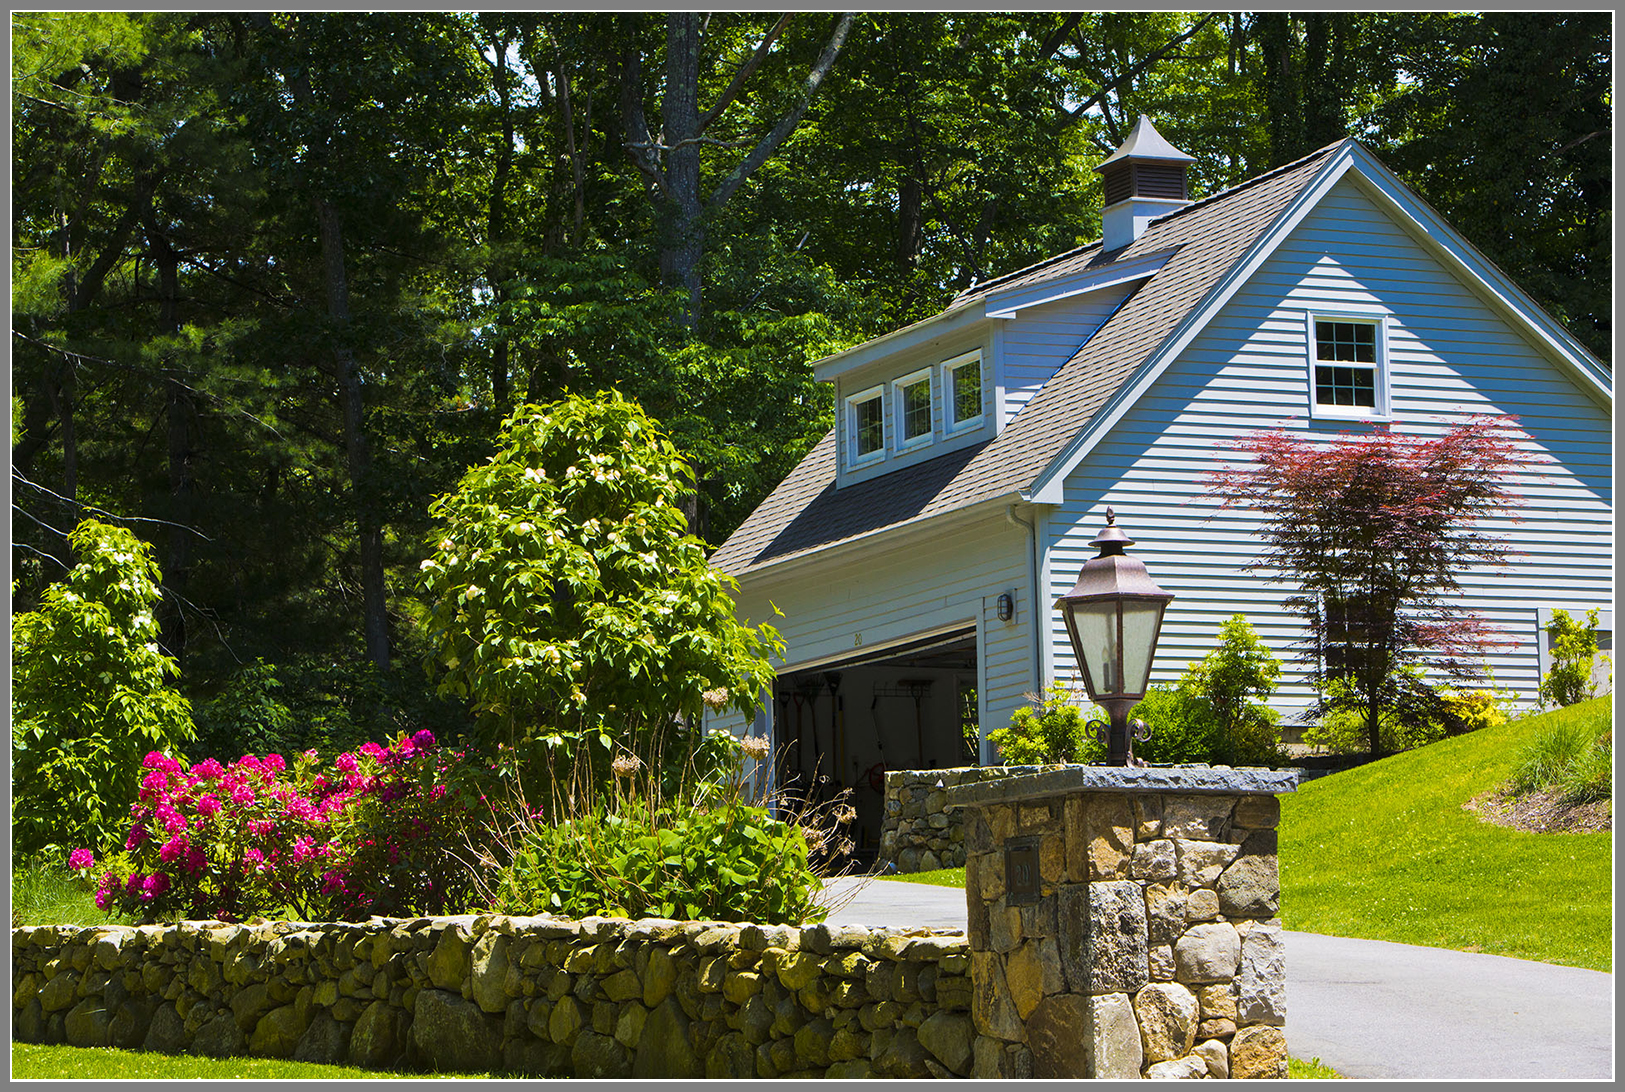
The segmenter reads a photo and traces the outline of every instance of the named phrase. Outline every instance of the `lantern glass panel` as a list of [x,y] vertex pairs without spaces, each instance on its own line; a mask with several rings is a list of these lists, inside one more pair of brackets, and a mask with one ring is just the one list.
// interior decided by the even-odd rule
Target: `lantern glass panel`
[[1075,605],[1072,612],[1078,647],[1085,660],[1088,680],[1093,684],[1094,693],[1090,696],[1097,697],[1120,693],[1122,685],[1120,653],[1118,641],[1118,611],[1116,602],[1108,601]]
[[1150,667],[1160,621],[1165,608],[1165,603],[1152,600],[1130,600],[1122,602],[1123,658],[1124,681],[1120,692],[1128,694],[1143,694],[1147,691]]

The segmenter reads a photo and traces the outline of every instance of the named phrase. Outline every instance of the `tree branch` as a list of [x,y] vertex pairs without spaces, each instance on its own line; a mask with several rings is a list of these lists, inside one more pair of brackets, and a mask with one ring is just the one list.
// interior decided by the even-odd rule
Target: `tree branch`
[[773,44],[790,22],[795,13],[785,13],[768,32],[751,57],[740,69],[714,105],[699,121],[696,134],[701,134],[728,107],[743,85],[765,59]]
[[1079,23],[1084,13],[1076,12],[1068,16],[1059,27],[1048,36],[1039,46],[1040,60],[1048,60],[1064,43],[1066,38]]
[[1104,85],[1094,96],[1066,114],[1067,123],[1075,121],[1090,108],[1102,104],[1107,93],[1122,87],[1197,33],[1217,16],[1211,13],[1206,15],[1187,31],[1177,36],[1133,66],[1126,72],[1111,82]]
[[756,169],[770,157],[795,128],[821,86],[844,43],[855,14],[848,12],[842,14],[833,32],[804,84],[802,96],[799,102],[718,187],[708,203],[711,208],[720,208]]

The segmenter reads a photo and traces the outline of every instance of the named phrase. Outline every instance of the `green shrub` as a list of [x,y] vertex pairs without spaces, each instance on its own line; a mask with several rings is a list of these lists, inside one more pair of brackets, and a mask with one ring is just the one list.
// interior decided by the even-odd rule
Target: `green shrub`
[[511,862],[502,870],[490,900],[493,912],[512,914],[550,912],[577,918],[593,915],[671,918],[681,920],[744,920],[769,924],[799,924],[823,917],[813,899],[821,885],[808,866],[809,846],[800,828],[773,817],[768,809],[735,803],[699,810],[678,806],[652,806],[634,799],[611,811],[604,809],[556,824],[533,823],[517,845]]
[[1031,765],[1066,762],[1092,762],[1104,757],[1106,747],[1085,728],[1086,718],[1073,692],[1063,685],[1055,683],[1044,698],[1031,694],[1026,696],[1033,704],[1015,711],[1008,727],[991,730],[987,739],[996,747],[1002,763],[1012,765]]
[[143,757],[148,751],[170,749],[190,739],[194,731],[188,702],[166,684],[179,669],[158,647],[159,628],[151,608],[158,598],[160,575],[149,546],[127,530],[86,519],[68,537],[78,562],[64,581],[47,588],[40,610],[18,615],[13,622],[12,716],[13,860],[53,847],[102,849],[122,841],[129,800],[135,798]]
[[1598,647],[1597,634],[1599,611],[1594,608],[1587,612],[1586,624],[1582,626],[1563,609],[1555,609],[1545,629],[1552,641],[1552,667],[1541,680],[1539,693],[1542,706],[1561,707],[1594,697],[1596,688],[1593,678]]
[[[649,768],[627,751],[613,763],[614,785],[591,796],[555,791],[547,808],[537,810],[521,799],[513,809],[513,821],[488,845],[478,893],[492,911],[513,914],[551,912],[578,918],[593,914],[792,924],[821,920],[827,911],[818,903],[823,863],[850,853],[851,844],[839,830],[856,817],[843,797],[821,806],[776,807],[747,799],[746,759],[760,762],[768,752],[765,739],[741,741],[720,730],[708,734],[676,797],[663,796],[663,771]],[[577,790],[587,783],[573,777],[568,783]]]
[[1234,765],[1278,765],[1286,759],[1281,749],[1277,713],[1263,703],[1273,694],[1281,666],[1243,616],[1238,613],[1221,625],[1218,645],[1202,661],[1191,664],[1175,686],[1153,686],[1130,714],[1148,725],[1151,736],[1134,744],[1135,757],[1158,763],[1212,763]]
[[272,665],[257,659],[236,671],[219,694],[195,706],[196,737],[186,752],[189,759],[198,762],[209,756],[225,756],[226,761],[243,754],[260,755],[304,750],[294,735],[295,719],[279,693],[283,688]]
[[1150,730],[1149,738],[1133,742],[1134,756],[1152,763],[1204,763],[1213,761],[1219,729],[1218,720],[1210,704],[1179,686],[1154,685],[1131,712],[1131,718],[1143,720]]
[[[1463,691],[1435,688],[1438,700],[1436,713],[1431,719],[1403,721],[1385,712],[1378,721],[1383,753],[1391,754],[1427,745],[1448,737],[1506,724],[1505,695],[1494,688]],[[1304,730],[1303,741],[1338,754],[1355,754],[1369,752],[1369,729],[1358,707],[1347,703],[1330,703],[1333,707],[1320,721]],[[1328,696],[1340,695],[1347,685],[1340,680],[1327,681]],[[1423,682],[1421,670],[1413,666],[1401,669],[1402,673]]]

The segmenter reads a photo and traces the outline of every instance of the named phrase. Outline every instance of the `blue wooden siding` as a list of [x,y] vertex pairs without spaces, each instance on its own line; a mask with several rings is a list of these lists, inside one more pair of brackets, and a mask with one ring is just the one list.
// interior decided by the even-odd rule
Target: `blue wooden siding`
[[[1230,614],[1242,612],[1284,660],[1303,630],[1280,606],[1290,589],[1247,569],[1258,552],[1257,521],[1242,511],[1220,511],[1203,495],[1202,476],[1234,458],[1227,445],[1250,431],[1282,427],[1328,440],[1370,426],[1309,418],[1305,314],[1317,309],[1358,311],[1388,318],[1393,429],[1410,434],[1433,435],[1478,413],[1512,413],[1531,436],[1530,454],[1550,461],[1513,479],[1518,504],[1489,525],[1521,551],[1512,571],[1469,572],[1463,582],[1463,606],[1482,611],[1519,644],[1489,658],[1497,684],[1532,702],[1538,681],[1536,615],[1541,606],[1605,606],[1612,602],[1612,450],[1609,414],[1345,179],[1339,183],[1065,481],[1065,501],[1048,515],[1048,600],[1068,591],[1111,504],[1159,583],[1178,596],[1167,617],[1154,677],[1168,682],[1212,647],[1218,627]],[[1064,679],[1076,671],[1064,628],[1052,613],[1050,644],[1055,673]],[[1289,666],[1278,702],[1284,711],[1301,706],[1312,696]]]
[[1006,320],[1001,338],[1000,365],[1003,382],[1003,421],[1008,421],[1088,339],[1136,286],[1125,284],[1050,303],[1023,309],[1015,317]]

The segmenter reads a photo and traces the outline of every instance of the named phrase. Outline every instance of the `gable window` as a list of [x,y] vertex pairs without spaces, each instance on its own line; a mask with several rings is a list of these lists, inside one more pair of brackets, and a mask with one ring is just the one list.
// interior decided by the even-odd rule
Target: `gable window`
[[931,371],[929,368],[900,378],[893,383],[897,398],[898,444],[899,450],[930,442],[933,432]]
[[865,465],[884,457],[884,420],[883,387],[875,386],[846,398],[849,460],[851,466]]
[[1388,402],[1385,331],[1381,319],[1351,316],[1309,315],[1311,405],[1315,416],[1340,417],[1383,417],[1388,415]]
[[982,421],[982,381],[980,352],[973,352],[944,362],[942,366],[943,378],[945,428],[949,433],[977,427]]

